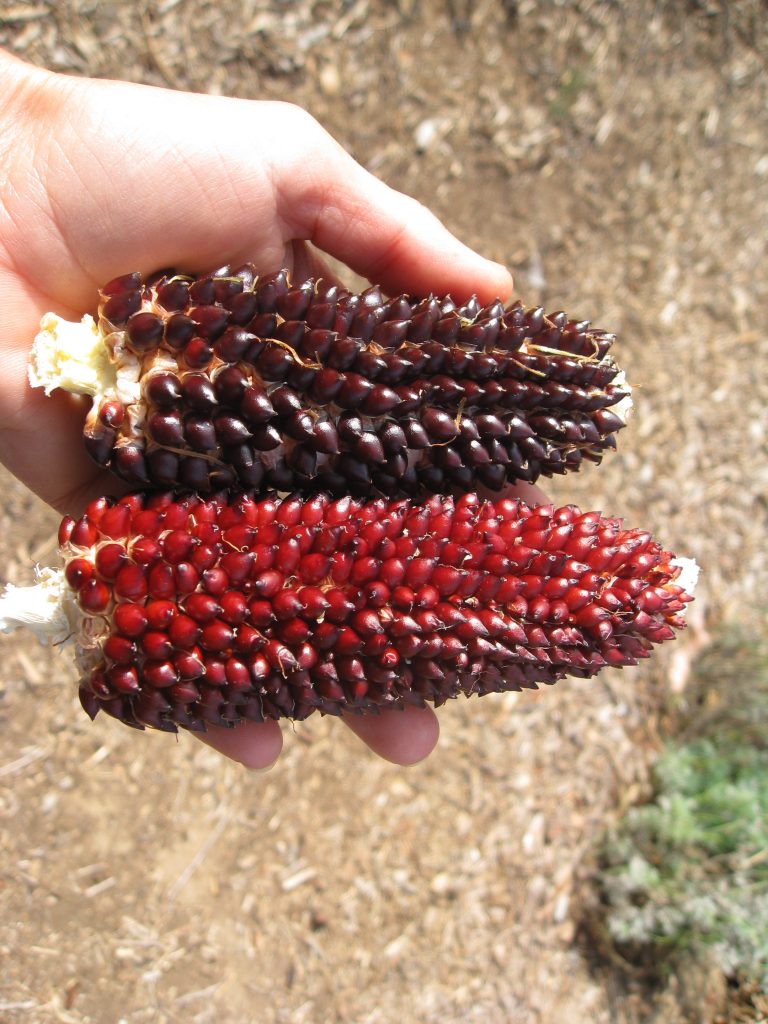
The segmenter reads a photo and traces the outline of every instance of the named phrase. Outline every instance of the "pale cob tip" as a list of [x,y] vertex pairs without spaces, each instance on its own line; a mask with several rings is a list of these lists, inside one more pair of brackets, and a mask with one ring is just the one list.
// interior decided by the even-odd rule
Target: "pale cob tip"
[[700,573],[700,567],[694,559],[686,557],[676,557],[672,559],[670,564],[680,568],[680,573],[675,582],[679,586],[691,597],[693,597],[698,581]]
[[614,379],[614,386],[626,389],[627,395],[616,404],[611,407],[611,411],[622,420],[625,425],[627,424],[634,407],[634,402],[632,396],[632,386],[627,379],[625,371],[620,370]]

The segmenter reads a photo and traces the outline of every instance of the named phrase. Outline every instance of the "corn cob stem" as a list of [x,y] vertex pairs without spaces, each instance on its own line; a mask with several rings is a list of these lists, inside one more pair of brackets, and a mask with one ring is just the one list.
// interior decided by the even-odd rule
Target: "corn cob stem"
[[0,597],[0,632],[9,633],[19,628],[25,628],[33,632],[41,643],[62,644],[73,640],[78,631],[77,624],[82,618],[77,607],[74,595],[66,582],[63,570],[45,568],[36,570],[37,581],[33,586],[23,587],[8,584]]

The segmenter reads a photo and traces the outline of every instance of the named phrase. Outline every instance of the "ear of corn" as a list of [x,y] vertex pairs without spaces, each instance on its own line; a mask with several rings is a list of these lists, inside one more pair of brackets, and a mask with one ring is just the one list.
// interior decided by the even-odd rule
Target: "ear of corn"
[[385,298],[376,286],[357,295],[318,280],[292,285],[285,271],[259,278],[251,265],[193,278],[168,272],[144,279],[138,274],[123,275],[103,287],[97,320],[75,326],[48,314],[35,344],[29,378],[34,385],[91,394],[95,400],[84,430],[90,456],[136,487],[186,487],[199,492],[238,487],[368,496],[375,490],[388,496],[467,492],[480,484],[498,492],[507,483],[577,470],[585,459],[596,463],[612,448],[631,404],[625,379],[608,354],[614,337],[566,315],[495,302],[482,307],[474,298],[459,307],[449,298]]
[[50,313],[43,319],[29,365],[32,385],[93,396],[83,435],[91,457],[143,492],[92,502],[81,519],[64,518],[59,537],[64,569],[44,572],[36,589],[8,588],[0,603],[0,631],[21,624],[75,644],[82,706],[91,717],[102,711],[133,727],[171,731],[320,714],[374,713],[383,708],[442,703],[457,696],[530,688],[635,663],[681,628],[696,573],[647,534],[574,506],[532,508],[514,499],[483,500],[471,491],[571,471],[611,449],[631,407],[630,388],[610,355],[613,336],[559,312],[433,297],[386,299],[376,286],[357,295],[318,280],[293,285],[285,270],[262,278],[248,265],[193,278],[172,272],[118,277],[103,287],[97,316],[72,325]]
[[[474,495],[432,498],[424,502],[257,496],[250,494],[177,497],[161,493],[93,501],[81,519],[64,518],[59,536],[64,564],[59,581],[62,608],[47,613],[59,636],[70,622],[82,676],[79,696],[92,718],[101,710],[133,727],[202,730],[208,725],[284,717],[302,719],[313,713],[370,712],[406,704],[442,703],[457,696],[537,687],[569,675],[587,678],[606,666],[633,665],[682,626],[690,582],[681,578],[681,564],[646,533],[623,528],[620,521],[571,506],[532,508],[511,498],[485,502]],[[0,629],[14,624],[10,609],[18,594],[10,593],[0,607]],[[51,606],[52,578],[47,577],[43,605]],[[28,601],[39,625],[41,600]],[[29,621],[30,612],[20,612],[14,621]]]

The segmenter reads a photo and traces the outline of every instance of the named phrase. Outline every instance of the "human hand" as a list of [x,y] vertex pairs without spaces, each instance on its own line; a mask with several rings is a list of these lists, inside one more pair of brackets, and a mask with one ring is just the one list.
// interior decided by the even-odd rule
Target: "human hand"
[[[61,512],[78,513],[87,501],[115,484],[87,458],[82,445],[83,400],[58,392],[49,399],[28,387],[26,372],[29,349],[42,314],[50,309],[73,320],[92,310],[99,285],[121,273],[175,266],[191,273],[250,260],[265,274],[287,266],[297,281],[310,276],[331,277],[316,249],[329,254],[391,292],[477,294],[482,301],[511,294],[509,272],[462,246],[422,205],[384,185],[358,165],[309,114],[290,104],[209,97],[116,82],[71,78],[36,69],[0,52],[0,88],[5,99],[0,132],[0,310],[4,372],[0,380],[0,449],[3,461],[19,479]],[[423,759],[437,741],[438,725],[432,710],[409,709],[369,718],[348,718],[347,723],[378,754],[403,765]],[[202,738],[229,756],[254,768],[271,764],[281,751],[281,731],[274,721],[227,730],[213,728]]]

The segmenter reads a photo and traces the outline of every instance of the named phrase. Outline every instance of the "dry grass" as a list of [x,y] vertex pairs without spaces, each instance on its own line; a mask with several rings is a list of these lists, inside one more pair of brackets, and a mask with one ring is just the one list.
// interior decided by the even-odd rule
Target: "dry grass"
[[[706,573],[688,637],[647,670],[561,685],[542,694],[483,699],[443,708],[441,748],[426,764],[406,772],[376,761],[335,723],[314,719],[288,732],[285,757],[270,775],[249,777],[188,737],[144,736],[83,717],[73,696],[74,674],[63,659],[18,639],[3,644],[0,777],[0,1019],[6,1022],[356,1022],[608,1023],[632,1014],[591,978],[572,940],[571,901],[581,858],[608,818],[644,787],[659,692],[685,680],[688,659],[703,629],[725,616],[746,625],[767,600],[765,431],[768,198],[765,3],[462,0],[238,1],[12,3],[0,1],[0,42],[33,60],[63,70],[243,96],[289,98],[305,105],[371,170],[430,205],[468,242],[514,268],[524,298],[589,316],[619,332],[622,358],[639,389],[636,416],[605,466],[557,483],[554,495],[625,516],[701,562]],[[49,557],[55,517],[12,480],[4,476],[0,548],[8,579],[21,580],[31,560]]]

